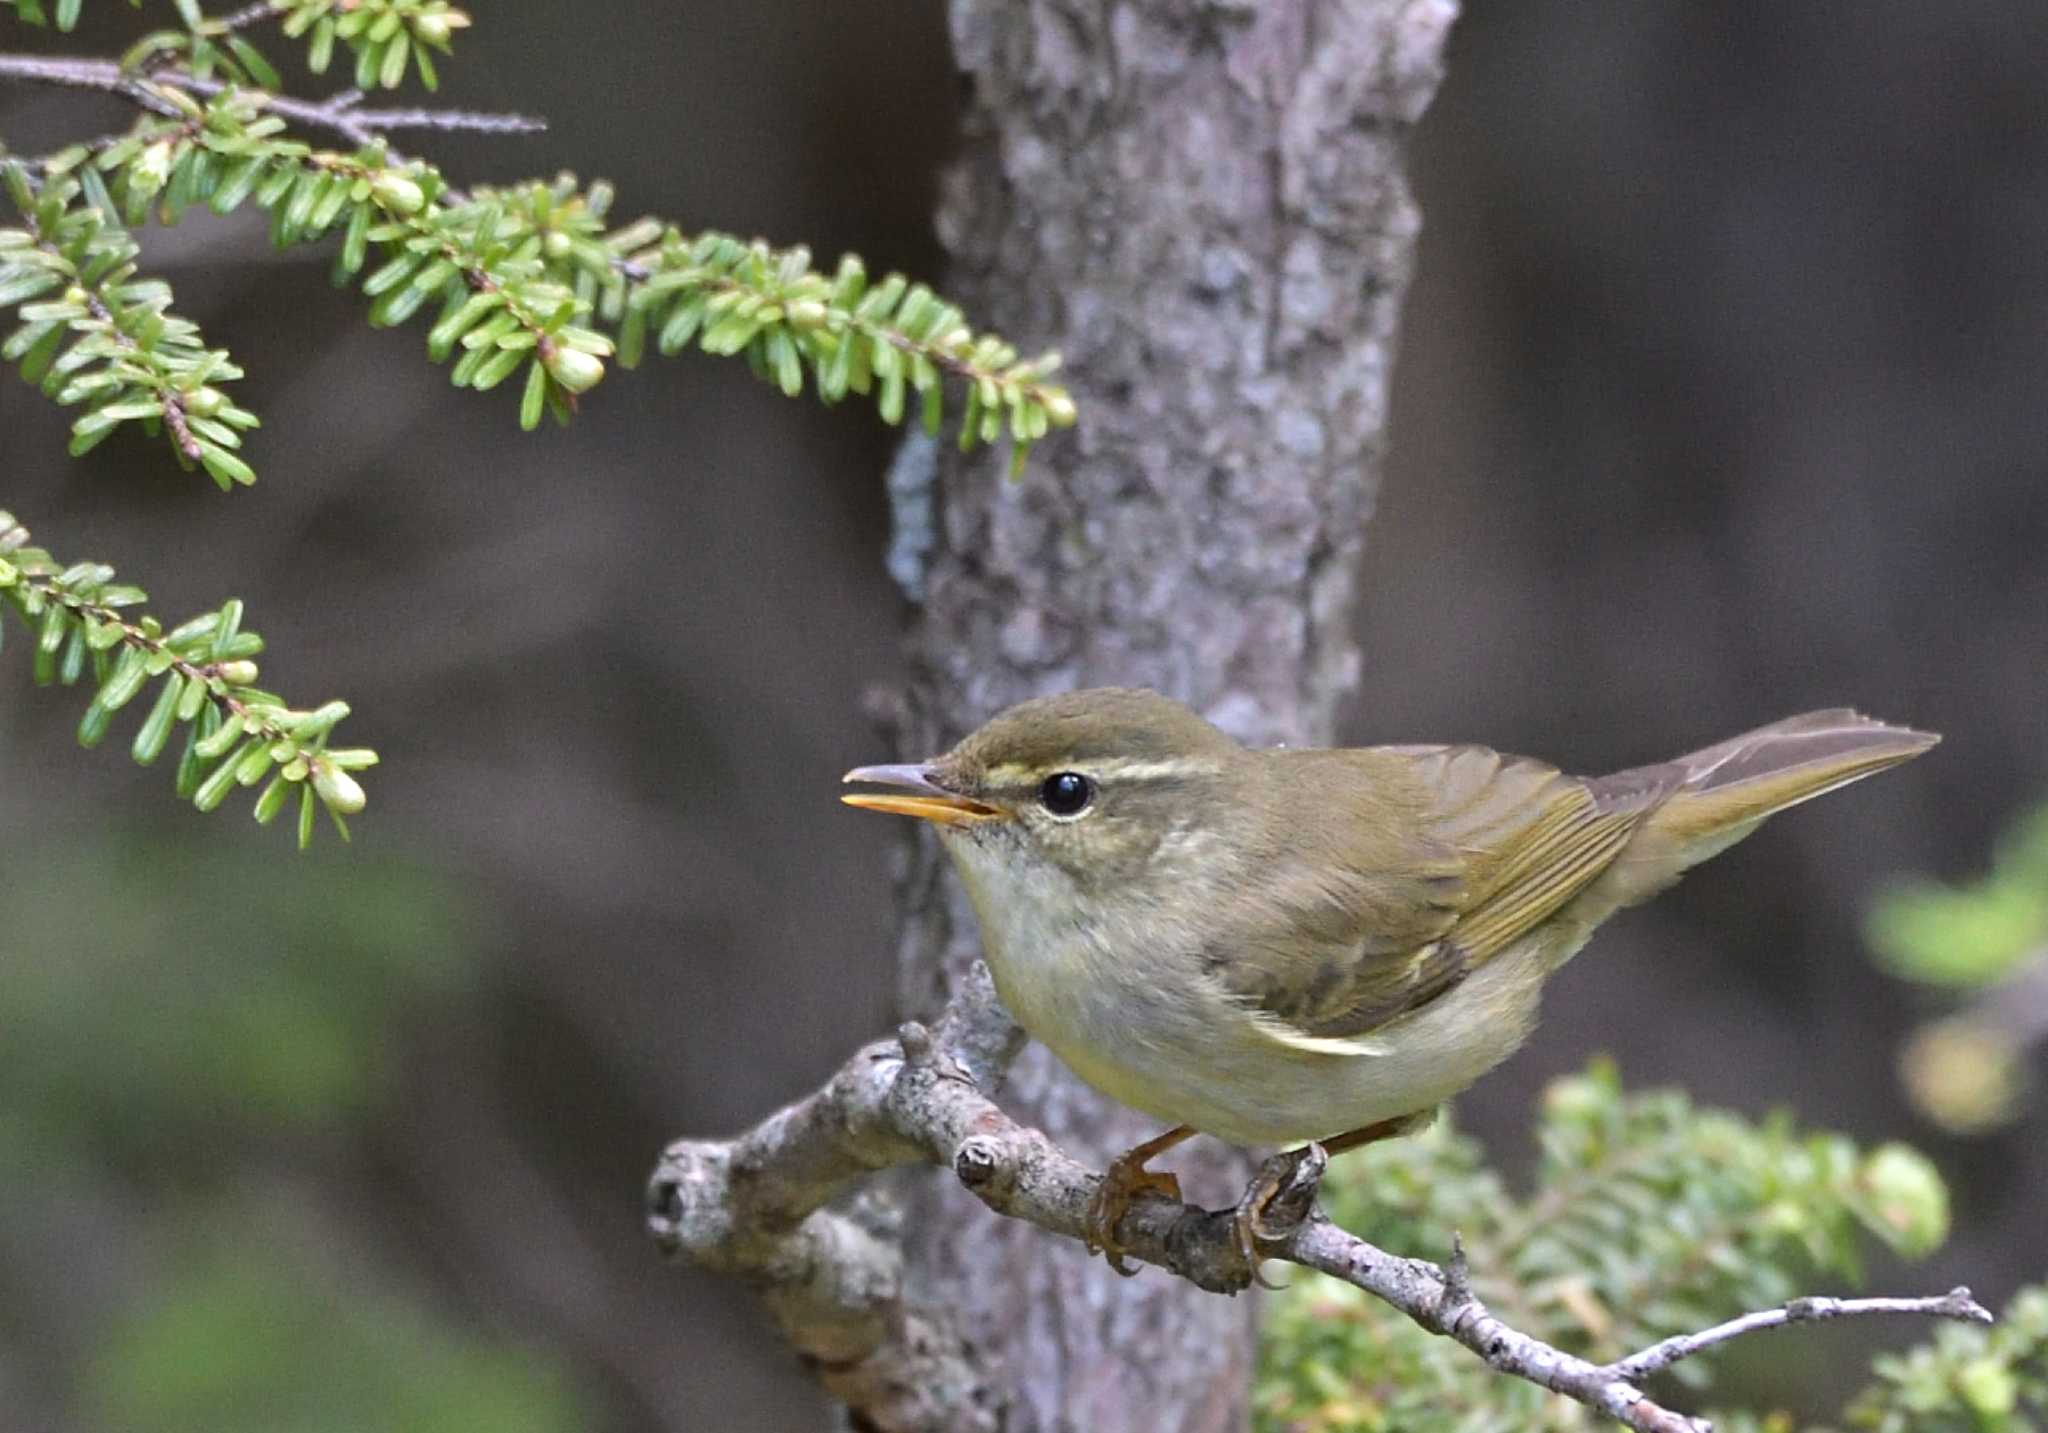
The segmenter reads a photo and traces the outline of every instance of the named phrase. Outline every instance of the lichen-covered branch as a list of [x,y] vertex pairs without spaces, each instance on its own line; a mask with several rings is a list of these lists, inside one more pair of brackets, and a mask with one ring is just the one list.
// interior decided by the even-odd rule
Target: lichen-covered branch
[[[972,1387],[972,1369],[947,1357],[938,1316],[905,1301],[897,1249],[868,1230],[844,1202],[863,1180],[883,1169],[923,1163],[947,1168],[991,1210],[1080,1242],[1097,1177],[1038,1132],[1012,1121],[989,1097],[1023,1038],[997,1002],[985,968],[975,967],[934,1029],[915,1024],[858,1052],[822,1089],[731,1141],[679,1140],[666,1151],[649,1185],[649,1225],[664,1247],[699,1264],[746,1278],[760,1289],[787,1335],[869,1425],[898,1433],[959,1426],[930,1390]],[[1988,1324],[1991,1316],[1963,1288],[1932,1298],[1802,1299],[1668,1339],[1613,1363],[1593,1363],[1510,1327],[1473,1295],[1461,1253],[1446,1265],[1394,1255],[1341,1230],[1310,1208],[1319,1161],[1284,1196],[1298,1200],[1298,1223],[1261,1252],[1350,1283],[1470,1350],[1492,1369],[1560,1393],[1646,1433],[1704,1433],[1708,1424],[1658,1405],[1640,1388],[1643,1380],[1710,1346],[1754,1331],[1827,1318],[1899,1312]],[[1230,1215],[1153,1195],[1134,1205],[1117,1231],[1129,1254],[1214,1293],[1238,1293],[1249,1277],[1231,1242]]]

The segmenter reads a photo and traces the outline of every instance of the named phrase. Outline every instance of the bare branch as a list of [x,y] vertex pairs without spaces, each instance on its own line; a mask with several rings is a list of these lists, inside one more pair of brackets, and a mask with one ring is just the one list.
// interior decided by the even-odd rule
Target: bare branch
[[[300,124],[335,132],[357,144],[366,144],[387,130],[410,129],[511,134],[539,133],[547,128],[545,119],[519,114],[419,108],[360,109],[361,92],[349,90],[317,103],[259,90],[269,111]],[[125,72],[115,62],[74,58],[49,58],[0,54],[0,77],[111,93],[152,112],[179,118],[180,112],[152,88],[166,85],[209,99],[237,86],[175,70],[154,72],[145,80]]]
[[1968,1288],[1959,1286],[1943,1296],[1915,1298],[1883,1297],[1849,1299],[1814,1297],[1795,1299],[1778,1308],[1748,1313],[1697,1333],[1675,1335],[1607,1367],[1617,1376],[1632,1381],[1646,1378],[1709,1347],[1752,1332],[1800,1323],[1874,1314],[1900,1314],[1939,1317],[1968,1322],[1991,1323],[1992,1315],[1974,1300]]
[[368,109],[352,107],[361,97],[359,91],[346,91],[343,96],[353,96],[344,107],[331,100],[318,106],[272,97],[268,107],[283,116],[299,118],[308,123],[333,124],[338,117],[355,126],[378,132],[399,129],[418,129],[506,134],[526,134],[546,132],[548,122],[542,117],[509,113],[413,108]]
[[113,94],[150,112],[175,118],[181,117],[175,106],[150,90],[148,85],[109,61],[0,54],[0,79],[15,79],[64,87],[89,89]]
[[[1098,1179],[1038,1132],[1011,1121],[988,1097],[1023,1038],[999,1004],[985,967],[976,966],[934,1031],[915,1024],[862,1050],[821,1089],[731,1141],[680,1141],[668,1148],[649,1185],[649,1228],[667,1250],[755,1282],[798,1349],[819,1363],[833,1392],[849,1397],[874,1426],[891,1430],[938,1428],[920,1409],[862,1401],[862,1391],[883,1388],[899,1395],[911,1364],[932,1367],[934,1314],[903,1305],[897,1252],[833,1204],[877,1170],[922,1163],[944,1166],[991,1209],[1079,1241]],[[1456,1340],[1494,1369],[1565,1395],[1644,1433],[1706,1433],[1708,1424],[1657,1405],[1638,1386],[1643,1379],[1700,1350],[1752,1331],[1819,1319],[1882,1313],[1909,1313],[1985,1323],[1992,1317],[1962,1289],[1930,1299],[1804,1299],[1663,1342],[1612,1364],[1594,1364],[1505,1325],[1472,1294],[1461,1249],[1448,1268],[1385,1252],[1306,1210],[1293,1231],[1261,1247],[1263,1253],[1351,1283],[1393,1306],[1430,1331]],[[1249,1272],[1233,1251],[1230,1211],[1209,1211],[1153,1194],[1132,1205],[1116,1232],[1127,1253],[1215,1292],[1234,1293],[1247,1286]]]
[[214,36],[236,33],[280,16],[286,13],[270,0],[255,0],[251,4],[220,18],[208,22],[204,33]]

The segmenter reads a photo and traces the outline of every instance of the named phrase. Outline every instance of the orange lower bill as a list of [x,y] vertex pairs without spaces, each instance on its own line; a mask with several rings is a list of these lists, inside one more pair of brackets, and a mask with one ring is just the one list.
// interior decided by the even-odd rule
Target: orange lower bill
[[950,796],[875,794],[843,794],[840,799],[847,805],[866,810],[911,816],[948,826],[965,827],[1000,818],[1001,812],[994,808],[965,798]]

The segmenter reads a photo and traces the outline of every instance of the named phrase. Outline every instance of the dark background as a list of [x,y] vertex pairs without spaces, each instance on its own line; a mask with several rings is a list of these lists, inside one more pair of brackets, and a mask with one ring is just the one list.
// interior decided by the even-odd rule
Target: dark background
[[[67,461],[63,417],[12,378],[0,386],[0,499],[61,555],[114,562],[174,618],[239,592],[272,645],[265,678],[303,703],[345,694],[353,737],[384,752],[355,846],[293,857],[286,834],[177,807],[167,772],[71,744],[82,698],[31,689],[18,627],[0,666],[0,1425],[36,1429],[346,1427],[695,1429],[805,1427],[815,1399],[739,1286],[663,1266],[639,1230],[640,1186],[664,1138],[736,1128],[807,1088],[891,1019],[887,846],[832,798],[839,771],[879,753],[859,700],[894,674],[902,604],[881,568],[890,433],[865,412],[782,400],[732,364],[693,357],[607,380],[572,431],[520,436],[511,398],[448,391],[414,329],[372,332],[316,254],[270,255],[255,224],[198,218],[147,243],[187,313],[249,368],[260,485],[224,498],[137,437]],[[2032,3],[1729,5],[1523,0],[1468,14],[1413,159],[1427,219],[1397,385],[1391,462],[1371,537],[1358,627],[1367,663],[1346,740],[1476,739],[1595,771],[1660,758],[1802,708],[1849,702],[1947,734],[1932,758],[1784,818],[1609,934],[1559,980],[1539,1037],[1460,1107],[1512,1168],[1538,1083],[1606,1049],[1631,1079],[1930,1149],[1953,1181],[1958,1235],[1909,1285],[1969,1284],[1993,1303],[2042,1270],[2043,1124],[1967,1144],[1943,1139],[1906,1109],[1892,1071],[1897,1040],[1931,1006],[1872,969],[1857,924],[1873,892],[1902,872],[1966,875],[2048,782],[2041,714],[2048,706],[2048,8]],[[623,215],[649,212],[936,275],[928,216],[959,100],[939,6],[781,3],[487,8],[443,68],[447,103],[547,113],[545,138],[425,145],[461,180],[577,169],[617,180]],[[127,122],[109,100],[0,90],[0,136],[25,153]],[[1769,1388],[1796,1403],[1855,1381],[1861,1342],[1909,1337],[1896,1326],[1782,1348]],[[106,4],[60,48],[105,53],[134,16]]]

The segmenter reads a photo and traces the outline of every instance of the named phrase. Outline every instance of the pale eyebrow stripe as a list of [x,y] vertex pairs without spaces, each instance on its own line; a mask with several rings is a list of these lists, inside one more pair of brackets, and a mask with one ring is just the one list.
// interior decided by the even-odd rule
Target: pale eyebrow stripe
[[1215,763],[1201,760],[1170,759],[1150,762],[1139,761],[1098,763],[1094,769],[1103,777],[1121,780],[1167,780],[1221,775],[1221,766]]
[[1128,761],[1112,759],[1106,762],[1064,758],[1040,768],[1008,763],[993,769],[989,774],[992,784],[1024,786],[1036,780],[1042,771],[1074,770],[1117,781],[1169,780],[1221,775],[1221,764],[1199,759],[1172,759],[1153,761]]

